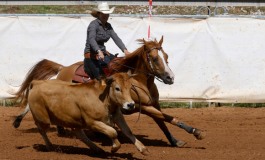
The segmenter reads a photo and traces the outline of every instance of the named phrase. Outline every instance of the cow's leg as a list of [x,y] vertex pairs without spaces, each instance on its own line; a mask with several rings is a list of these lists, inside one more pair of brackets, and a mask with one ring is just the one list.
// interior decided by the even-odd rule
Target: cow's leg
[[39,131],[41,135],[45,142],[47,150],[50,151],[54,150],[53,146],[48,137],[46,133],[50,126],[49,124],[41,124],[37,122],[34,124],[36,124]]
[[[177,126],[183,129],[189,133],[192,134],[199,140],[203,139],[205,137],[205,133],[199,129],[195,128],[191,126],[186,125],[185,123],[178,120],[177,119],[177,118],[171,116],[163,113],[157,109],[152,106],[142,106],[142,113],[143,113],[155,119],[156,123],[158,123],[159,127],[163,130],[167,137],[170,138],[169,132],[166,126],[161,122],[159,121],[165,121],[172,124]],[[170,142],[170,139],[169,140]]]
[[14,128],[18,128],[19,127],[22,120],[25,116],[30,110],[29,105],[27,105],[23,112],[24,113],[22,113],[18,116],[16,118],[14,122],[13,123]]
[[124,118],[124,117],[119,109],[118,109],[114,115],[113,118],[114,121],[125,135],[129,138],[140,152],[144,155],[148,155],[149,153],[148,149],[132,134],[132,132],[128,126]]
[[110,138],[111,138],[113,143],[111,151],[113,153],[119,150],[121,146],[121,145],[117,137],[118,134],[117,133],[115,129],[111,127],[100,121],[95,121],[91,127],[94,131],[97,131],[106,135]]
[[100,148],[89,139],[86,135],[83,130],[79,129],[72,129],[75,134],[77,137],[78,138],[82,141],[96,153],[105,153],[103,152],[105,151]]

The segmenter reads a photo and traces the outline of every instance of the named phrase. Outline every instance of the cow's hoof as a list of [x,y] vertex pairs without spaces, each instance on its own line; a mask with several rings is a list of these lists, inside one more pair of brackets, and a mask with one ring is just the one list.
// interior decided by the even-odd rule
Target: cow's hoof
[[199,129],[194,128],[196,129],[194,130],[193,135],[197,138],[195,139],[201,140],[205,138],[206,136],[206,132],[202,131]]
[[145,155],[145,156],[150,154],[149,150],[147,148],[143,148],[141,152],[141,154]]
[[111,153],[115,153],[116,152],[120,149],[121,145],[117,145],[119,146],[113,146],[111,149]]

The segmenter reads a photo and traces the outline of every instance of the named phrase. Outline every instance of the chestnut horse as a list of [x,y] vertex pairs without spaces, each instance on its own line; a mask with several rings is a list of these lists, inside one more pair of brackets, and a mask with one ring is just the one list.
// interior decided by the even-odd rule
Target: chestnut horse
[[[132,97],[136,104],[137,104],[134,111],[129,113],[123,113],[126,114],[131,114],[137,112],[148,115],[148,116],[152,117],[157,124],[163,132],[169,141],[172,146],[181,147],[187,143],[180,140],[175,139],[169,131],[165,123],[166,122],[179,127],[183,129],[189,133],[193,135],[200,140],[205,137],[205,132],[199,129],[189,126],[184,123],[180,121],[175,117],[169,115],[162,112],[159,103],[159,93],[156,85],[154,82],[156,78],[162,81],[166,84],[170,84],[170,85],[174,83],[174,75],[168,65],[168,55],[162,47],[163,37],[162,37],[159,42],[156,40],[150,41],[146,41],[143,39],[138,40],[142,45],[132,53],[122,58],[116,58],[109,63],[110,74],[117,72],[126,72],[130,69],[133,74],[138,74],[129,80],[131,80],[134,87],[131,91]],[[47,60],[43,60],[38,63],[29,71],[27,79],[33,80],[36,79],[48,79],[53,76],[57,75],[57,79],[65,81],[72,81],[76,70],[84,63],[82,62],[78,62],[69,66],[64,66],[55,62]],[[13,124],[15,128],[19,127],[20,123],[22,119],[26,114],[30,110],[28,109],[18,116]],[[17,97],[22,97],[19,95],[23,94],[24,88],[20,88],[16,94]],[[121,130],[125,135],[132,134],[128,126],[126,130]],[[117,124],[118,126],[121,124]]]

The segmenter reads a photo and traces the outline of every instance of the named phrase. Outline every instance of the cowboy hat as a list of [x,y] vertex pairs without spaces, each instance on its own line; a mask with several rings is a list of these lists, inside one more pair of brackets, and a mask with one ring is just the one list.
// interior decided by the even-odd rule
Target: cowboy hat
[[103,2],[99,4],[98,3],[98,7],[93,9],[95,11],[100,12],[106,14],[110,14],[114,11],[115,7],[112,7],[110,10],[108,3],[107,2]]

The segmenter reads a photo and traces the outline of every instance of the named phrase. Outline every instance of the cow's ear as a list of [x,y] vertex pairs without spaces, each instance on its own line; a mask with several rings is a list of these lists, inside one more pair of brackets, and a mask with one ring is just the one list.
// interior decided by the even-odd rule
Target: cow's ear
[[138,74],[132,74],[131,70],[130,69],[127,71],[127,75],[128,74],[130,78],[136,76]]
[[114,81],[112,76],[106,78],[106,84],[108,85],[112,85],[110,84]]

